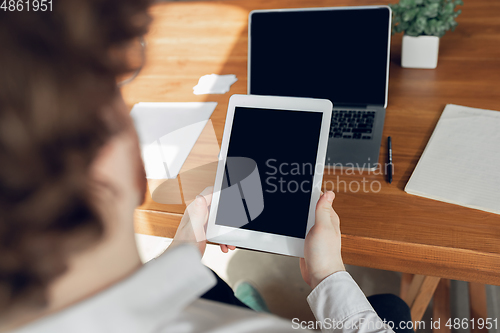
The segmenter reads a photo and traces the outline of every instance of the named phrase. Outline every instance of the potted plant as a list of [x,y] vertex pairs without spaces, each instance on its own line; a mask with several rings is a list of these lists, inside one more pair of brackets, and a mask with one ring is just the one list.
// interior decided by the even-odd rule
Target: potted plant
[[440,38],[450,29],[453,31],[458,24],[454,19],[462,12],[459,10],[455,11],[456,6],[463,5],[463,0],[400,0],[398,4],[389,4],[393,12],[392,27],[392,34],[397,33],[404,32],[402,43],[402,58],[401,63],[402,67],[413,68],[436,68],[438,59],[439,43]]

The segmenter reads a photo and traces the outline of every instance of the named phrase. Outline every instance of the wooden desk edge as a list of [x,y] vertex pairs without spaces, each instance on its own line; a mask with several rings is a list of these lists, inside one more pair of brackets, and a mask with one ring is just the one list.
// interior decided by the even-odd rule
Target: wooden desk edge
[[[342,235],[342,251],[344,262],[351,265],[362,266],[405,273],[418,274],[472,282],[500,285],[500,276],[496,273],[500,264],[500,255],[469,250],[444,247],[379,239],[349,235]],[[135,213],[135,229],[137,233],[173,238],[183,214],[137,209]],[[457,262],[462,262],[460,269],[455,268]]]

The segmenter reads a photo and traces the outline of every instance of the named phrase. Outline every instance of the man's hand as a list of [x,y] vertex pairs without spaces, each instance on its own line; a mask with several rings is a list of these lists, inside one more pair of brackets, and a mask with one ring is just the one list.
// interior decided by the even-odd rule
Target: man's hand
[[341,255],[341,244],[340,221],[338,216],[333,209],[332,205],[335,195],[332,191],[328,191],[319,198],[316,208],[315,224],[310,230],[305,239],[304,258],[300,258],[300,267],[303,279],[308,284],[314,289],[323,279],[336,272],[345,270]]
[[[206,246],[206,228],[208,220],[208,216],[212,199],[213,187],[207,187],[201,194],[197,196],[195,200],[188,206],[182,218],[171,246],[175,246],[180,243],[188,242],[197,244],[201,254],[203,256]],[[234,250],[236,246],[220,245],[222,252],[227,253],[229,248],[230,250]]]

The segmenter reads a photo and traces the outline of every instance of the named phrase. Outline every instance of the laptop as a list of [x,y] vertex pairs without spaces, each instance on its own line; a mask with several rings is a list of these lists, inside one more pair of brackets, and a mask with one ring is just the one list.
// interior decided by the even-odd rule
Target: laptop
[[391,9],[386,6],[365,6],[361,7],[340,7],[297,9],[258,10],[250,12],[249,18],[248,77],[248,94],[322,98],[330,99],[334,104],[325,166],[375,170],[377,166],[387,103],[391,26]]

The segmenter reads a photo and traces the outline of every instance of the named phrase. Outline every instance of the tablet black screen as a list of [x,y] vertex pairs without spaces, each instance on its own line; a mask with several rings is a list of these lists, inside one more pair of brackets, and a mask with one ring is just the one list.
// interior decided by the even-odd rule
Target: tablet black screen
[[[305,238],[312,186],[323,114],[319,112],[275,110],[241,107],[236,107],[228,149],[226,171],[220,196],[216,224],[299,238]],[[233,175],[243,172],[246,166],[237,165],[232,171],[228,169],[231,158],[235,160],[254,161],[258,170],[258,177],[245,180],[246,174],[237,179]],[[259,181],[263,200],[263,209],[252,215],[252,209],[255,205],[251,198],[244,194],[246,189],[251,188],[256,189]],[[231,216],[240,204],[239,199],[243,202],[245,221],[244,225]],[[226,190],[232,186],[232,191]]]

